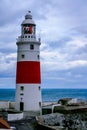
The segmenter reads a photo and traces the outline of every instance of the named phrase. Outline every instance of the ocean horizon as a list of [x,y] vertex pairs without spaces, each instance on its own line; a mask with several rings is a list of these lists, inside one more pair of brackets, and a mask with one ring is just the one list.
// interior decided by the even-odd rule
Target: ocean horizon
[[[62,88],[42,88],[42,101],[45,102],[55,102],[62,98],[76,98],[80,99],[87,100],[87,89],[86,89],[78,88],[80,89],[74,88],[76,89],[68,88],[70,89],[66,88],[67,89],[64,88],[60,89]],[[0,101],[15,101],[15,93],[16,89],[14,88],[0,88]]]

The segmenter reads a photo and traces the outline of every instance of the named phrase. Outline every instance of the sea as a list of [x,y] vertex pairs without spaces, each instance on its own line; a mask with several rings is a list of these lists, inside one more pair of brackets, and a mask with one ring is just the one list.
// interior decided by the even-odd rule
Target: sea
[[[42,89],[42,101],[45,102],[57,102],[59,99],[64,98],[76,98],[80,99],[87,100],[87,89]],[[15,91],[17,90],[10,88],[12,89],[0,89],[0,101],[15,101]]]

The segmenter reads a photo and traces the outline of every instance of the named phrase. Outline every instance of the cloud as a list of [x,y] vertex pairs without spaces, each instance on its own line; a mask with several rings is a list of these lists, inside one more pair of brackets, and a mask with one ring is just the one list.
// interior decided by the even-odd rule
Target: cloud
[[[82,76],[85,81],[83,82],[86,83],[86,80],[85,80],[87,69],[86,70],[87,64],[87,12],[87,1],[83,0],[76,0],[78,1],[72,0],[54,0],[56,1],[50,0],[43,0],[45,1],[39,0],[38,1],[34,0],[30,1],[24,0],[23,1],[19,0],[11,1],[13,0],[1,0],[0,3],[0,11],[1,13],[0,18],[1,16],[0,23],[0,76],[5,78],[9,76],[10,78],[11,76],[15,77],[16,63],[16,52],[17,54],[16,38],[20,35],[21,31],[21,24],[24,19],[24,16],[28,10],[32,10],[33,17],[37,26],[37,34],[38,38],[41,34],[41,45],[40,49],[41,53],[41,59],[42,77],[45,85],[47,83],[48,86],[50,86],[49,84],[55,84],[56,87],[59,84],[59,86],[62,87],[65,85],[65,88],[70,81],[73,84],[78,82],[78,87],[81,81],[82,82],[81,78]],[[7,79],[3,79],[2,86],[4,81],[8,81],[9,82]],[[53,78],[53,83],[51,81]],[[45,79],[47,78],[48,80]]]
[[4,77],[0,78],[0,88],[15,88],[15,78],[11,77],[13,78],[9,77],[11,78],[7,77],[3,78]]
[[[43,44],[41,50],[42,50],[41,54],[42,62],[42,66],[46,67],[45,70],[45,71],[54,70],[61,70],[73,68],[79,66],[77,67],[82,66],[86,66],[87,64],[87,60],[86,55],[87,57],[87,52],[82,51],[82,52],[79,53],[79,51],[86,47],[87,45],[87,39],[84,37],[78,36],[80,37],[74,37],[70,40],[65,42],[66,41],[62,41],[62,43],[63,44],[57,47],[57,43],[56,42],[56,46],[54,49],[53,46],[51,46],[45,43]],[[58,44],[61,44],[61,43],[58,42]],[[53,44],[55,44],[54,42]]]
[[4,76],[7,77],[5,76],[9,77],[13,76],[11,75],[15,76],[15,72],[16,68],[15,70],[16,64],[16,53],[6,54],[0,53],[0,76],[1,74],[4,78]]

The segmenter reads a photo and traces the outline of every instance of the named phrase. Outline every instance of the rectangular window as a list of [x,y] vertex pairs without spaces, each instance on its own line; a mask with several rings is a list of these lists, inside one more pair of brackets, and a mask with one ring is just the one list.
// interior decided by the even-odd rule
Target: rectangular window
[[32,43],[30,46],[31,51],[32,50],[34,49],[34,45]]
[[41,102],[39,102],[39,106],[41,107]]
[[41,87],[39,85],[38,89],[41,90]]
[[24,90],[24,86],[21,86],[20,89],[21,90],[23,91]]
[[20,56],[23,58],[26,56],[23,54]]
[[37,55],[39,61],[40,58],[40,57],[41,56]]
[[20,95],[25,95],[22,93],[20,93]]

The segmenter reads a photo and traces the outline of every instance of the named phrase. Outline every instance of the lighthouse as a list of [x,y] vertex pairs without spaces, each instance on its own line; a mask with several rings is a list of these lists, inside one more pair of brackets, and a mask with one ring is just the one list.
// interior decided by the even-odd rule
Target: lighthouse
[[36,112],[40,113],[41,111],[41,80],[40,63],[40,37],[37,41],[36,36],[36,25],[33,20],[31,12],[29,11],[25,16],[25,18],[21,25],[21,36],[19,36],[16,43],[17,45],[17,59],[16,76],[16,94],[15,105],[15,109],[19,111],[25,111]]

